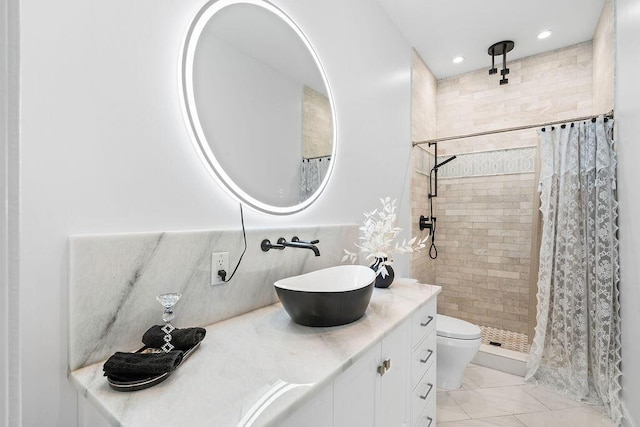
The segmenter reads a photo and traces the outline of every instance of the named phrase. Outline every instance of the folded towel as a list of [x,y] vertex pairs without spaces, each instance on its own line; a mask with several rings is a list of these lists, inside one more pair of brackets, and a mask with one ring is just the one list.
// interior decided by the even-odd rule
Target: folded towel
[[163,374],[175,370],[180,364],[183,358],[183,352],[178,350],[174,350],[167,353],[153,353],[149,354],[117,352],[110,357],[105,363],[103,367],[104,375],[122,380],[126,379],[131,380],[149,377]]
[[[176,350],[188,350],[203,340],[206,334],[206,329],[199,327],[194,327],[190,328],[177,328],[171,331],[170,335],[172,336],[170,343]],[[154,325],[145,332],[142,338],[142,342],[148,347],[157,348],[161,348],[166,342],[163,337],[167,334],[161,329],[164,325]]]

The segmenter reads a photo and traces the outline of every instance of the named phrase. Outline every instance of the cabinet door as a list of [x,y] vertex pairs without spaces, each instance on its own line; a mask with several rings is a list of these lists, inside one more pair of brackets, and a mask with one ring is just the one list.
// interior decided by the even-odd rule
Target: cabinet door
[[371,427],[375,425],[376,397],[376,392],[378,381],[377,367],[380,359],[380,342],[369,350],[343,373],[334,380],[334,427]]
[[310,400],[292,414],[289,418],[279,425],[281,427],[298,427],[302,426],[309,427],[329,427],[333,425],[333,384],[329,384]]
[[409,392],[410,338],[410,324],[406,321],[384,338],[381,343],[381,363],[388,361],[389,368],[380,378],[379,398],[377,402],[377,416],[376,427],[403,427],[409,418],[408,409]]

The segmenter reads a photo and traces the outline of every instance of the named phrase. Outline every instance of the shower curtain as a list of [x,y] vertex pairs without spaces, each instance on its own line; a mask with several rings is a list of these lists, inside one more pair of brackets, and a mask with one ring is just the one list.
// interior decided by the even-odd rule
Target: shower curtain
[[616,156],[612,142],[613,120],[605,121],[601,115],[596,120],[572,124],[540,131],[541,165],[539,188],[543,221],[537,296],[538,306],[535,334],[527,366],[526,380],[545,384],[562,393],[581,400],[601,400],[616,425],[621,422],[620,387],[620,369],[619,268],[617,229],[616,170]]
[[300,174],[301,177],[300,181],[300,201],[304,201],[315,192],[322,182],[329,168],[330,156],[310,159],[302,159]]

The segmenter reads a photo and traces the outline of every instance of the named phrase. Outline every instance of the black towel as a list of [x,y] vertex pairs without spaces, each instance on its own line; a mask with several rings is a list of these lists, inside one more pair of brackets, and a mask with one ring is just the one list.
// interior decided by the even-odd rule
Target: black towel
[[167,353],[151,353],[147,354],[139,353],[135,353],[117,352],[106,361],[103,367],[104,375],[113,378],[124,380],[131,380],[160,375],[175,370],[180,364],[183,358],[183,351],[174,350]]
[[[206,329],[199,327],[194,327],[190,328],[175,328],[170,334],[172,337],[170,344],[174,346],[176,350],[188,350],[203,340],[206,334]],[[155,348],[160,348],[166,343],[163,337],[167,334],[161,329],[163,325],[154,325],[145,332],[142,338],[142,342],[148,347]]]

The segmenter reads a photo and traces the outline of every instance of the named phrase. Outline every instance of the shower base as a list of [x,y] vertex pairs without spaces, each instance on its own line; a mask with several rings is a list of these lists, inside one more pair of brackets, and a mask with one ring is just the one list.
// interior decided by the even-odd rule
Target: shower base
[[[530,347],[528,343],[527,335],[495,328],[480,326],[482,330],[482,344],[479,351],[472,361],[472,363],[515,375],[524,376],[526,369],[526,363]],[[500,343],[500,346],[492,345],[489,342]]]
[[496,347],[528,354],[530,350],[530,346],[528,342],[528,336],[525,334],[503,330],[485,326],[480,326],[482,333],[482,340],[483,344],[492,345],[492,343],[499,343],[500,345]]

